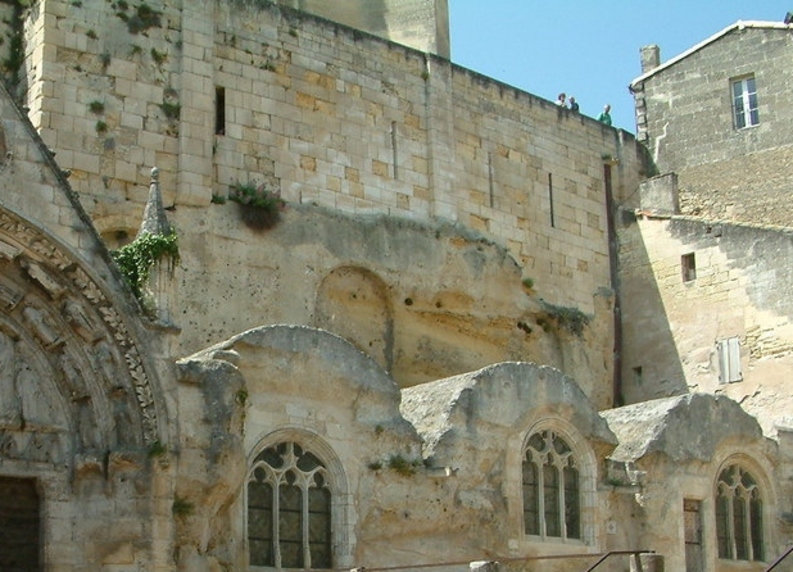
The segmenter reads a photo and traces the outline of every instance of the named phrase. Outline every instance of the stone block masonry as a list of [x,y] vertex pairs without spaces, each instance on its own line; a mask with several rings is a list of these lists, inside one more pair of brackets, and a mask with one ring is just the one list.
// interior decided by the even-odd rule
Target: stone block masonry
[[[143,23],[145,34],[132,27],[138,5],[133,3],[116,6],[97,0],[74,3],[52,0],[39,3],[27,13],[27,26],[43,31],[29,38],[28,108],[64,168],[73,170],[73,184],[84,197],[101,233],[108,235],[137,228],[144,197],[149,169],[157,163],[165,204],[202,209],[237,182],[267,183],[289,203],[311,202],[352,213],[381,213],[417,219],[447,219],[469,226],[507,247],[547,301],[592,312],[594,291],[609,284],[603,157],[620,159],[613,195],[628,195],[640,179],[640,155],[633,140],[584,116],[569,114],[549,102],[418,51],[287,8],[239,3],[189,1],[178,7],[166,2],[148,2],[156,15]],[[128,218],[103,217],[101,204],[123,205]],[[142,163],[130,166],[130,156],[142,157]]]

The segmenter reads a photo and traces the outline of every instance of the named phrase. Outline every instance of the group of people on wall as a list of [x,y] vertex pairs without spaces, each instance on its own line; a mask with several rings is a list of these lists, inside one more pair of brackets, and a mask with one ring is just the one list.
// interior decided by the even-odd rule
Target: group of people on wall
[[[573,112],[580,112],[580,107],[574,96],[567,97],[566,93],[562,92],[558,96],[556,101],[557,105]],[[597,118],[598,121],[606,125],[611,126],[612,124],[612,119],[610,114],[611,108],[610,104],[606,104],[603,109],[603,110]]]

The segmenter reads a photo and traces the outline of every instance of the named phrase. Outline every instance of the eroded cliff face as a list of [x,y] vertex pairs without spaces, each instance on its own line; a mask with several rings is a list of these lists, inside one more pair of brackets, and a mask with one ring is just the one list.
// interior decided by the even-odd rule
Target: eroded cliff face
[[608,290],[594,296],[595,315],[544,303],[544,284],[524,285],[520,268],[506,250],[468,229],[447,223],[425,223],[385,216],[348,216],[316,207],[289,206],[275,227],[257,234],[243,226],[236,214],[236,204],[210,206],[200,224],[181,235],[180,325],[183,329],[179,342],[186,354],[243,331],[266,324],[296,324],[320,327],[341,336],[370,356],[404,387],[472,370],[500,361],[528,361],[551,365],[580,380],[585,392],[601,407],[610,406],[612,297]]

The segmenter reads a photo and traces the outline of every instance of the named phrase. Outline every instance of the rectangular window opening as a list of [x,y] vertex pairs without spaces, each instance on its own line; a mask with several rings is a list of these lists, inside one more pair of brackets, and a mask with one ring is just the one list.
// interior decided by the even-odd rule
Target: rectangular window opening
[[695,253],[689,253],[681,256],[681,262],[682,278],[684,282],[688,282],[692,281],[696,279],[696,268]]
[[642,366],[632,367],[633,375],[633,382],[636,387],[642,385],[643,379],[643,371]]
[[758,100],[757,95],[756,84],[754,76],[748,76],[746,77],[731,79],[731,91],[734,125],[735,129],[742,129],[760,124],[759,123]]
[[225,125],[226,121],[225,112],[225,88],[218,86],[215,91],[215,107],[216,105],[215,114],[215,135],[225,135]]

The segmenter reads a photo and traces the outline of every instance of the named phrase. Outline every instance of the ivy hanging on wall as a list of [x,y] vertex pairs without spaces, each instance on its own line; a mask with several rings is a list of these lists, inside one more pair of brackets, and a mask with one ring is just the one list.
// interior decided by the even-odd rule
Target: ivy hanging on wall
[[173,263],[178,263],[179,259],[178,240],[176,232],[172,232],[167,235],[157,235],[145,233],[138,237],[134,241],[111,253],[121,272],[138,300],[143,302],[143,292],[151,271],[151,267],[163,257],[169,257]]

